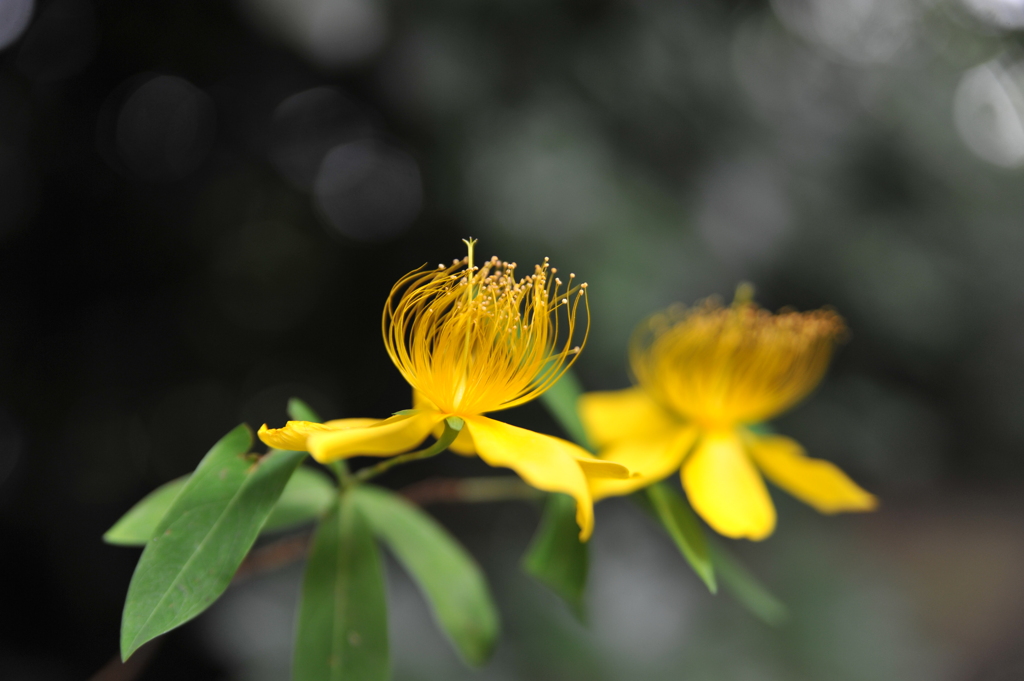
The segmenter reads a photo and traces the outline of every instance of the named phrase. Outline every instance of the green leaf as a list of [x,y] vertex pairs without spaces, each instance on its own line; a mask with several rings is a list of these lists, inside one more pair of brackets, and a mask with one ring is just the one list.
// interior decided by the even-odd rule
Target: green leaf
[[316,423],[321,423],[321,417],[304,401],[296,397],[291,397],[287,404],[287,413],[292,420],[305,421]]
[[292,681],[387,681],[389,674],[386,598],[380,556],[368,523],[358,508],[352,494],[345,494],[321,522],[315,534],[306,568],[298,617],[297,637],[294,652]]
[[736,600],[762,621],[771,626],[780,626],[788,617],[787,607],[772,594],[744,567],[724,548],[716,544],[710,544],[711,555],[720,581]]
[[131,580],[122,618],[121,641],[122,659],[126,659],[145,642],[192,619],[208,607],[228,586],[235,572],[249,550],[291,475],[306,453],[275,450],[258,461],[244,454],[252,442],[252,431],[244,424],[227,433],[206,455],[158,525],[154,536],[147,544]]
[[584,606],[583,599],[588,569],[588,546],[578,540],[579,529],[575,517],[575,502],[571,497],[561,494],[550,494],[538,529],[522,563],[524,570],[550,588],[564,600],[580,620],[584,620]]
[[297,526],[319,518],[329,509],[337,495],[337,489],[329,477],[311,467],[299,466],[289,480],[260,533],[274,532]]
[[568,369],[554,385],[541,395],[541,401],[575,443],[593,452],[593,448],[578,412],[578,399],[583,393],[582,387],[576,376]]
[[674,541],[684,557],[697,574],[704,582],[711,593],[717,593],[715,572],[709,547],[698,519],[685,499],[664,483],[658,483],[648,487],[646,493],[656,516]]
[[[330,479],[312,468],[299,467],[288,481],[281,495],[261,531],[263,533],[278,531],[316,519],[327,510],[336,495],[336,489]],[[102,536],[105,542],[116,545],[133,546],[144,546],[154,535],[158,525],[191,476],[187,475],[167,483],[153,491],[136,504]]]
[[384,541],[420,587],[433,611],[435,618],[467,664],[478,666],[484,663],[490,655],[498,637],[500,626],[496,608],[481,570],[464,548],[433,518],[400,496],[378,487],[361,485],[350,492],[377,536]]
[[188,481],[190,476],[183,476],[162,485],[140,500],[103,535],[103,539],[106,543],[125,546],[144,545],[153,535],[157,526]]

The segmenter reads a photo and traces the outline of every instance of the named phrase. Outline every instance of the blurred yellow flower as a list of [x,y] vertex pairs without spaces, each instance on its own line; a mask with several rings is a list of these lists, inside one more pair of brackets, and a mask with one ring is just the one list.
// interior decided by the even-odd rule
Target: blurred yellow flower
[[776,522],[775,510],[761,475],[823,513],[873,510],[877,499],[852,482],[840,469],[826,461],[808,458],[800,445],[788,437],[760,434],[748,428],[784,412],[808,394],[823,378],[836,340],[846,331],[842,319],[831,311],[769,313],[750,301],[741,291],[728,309],[710,301],[689,309],[677,307],[652,316],[636,330],[630,346],[631,367],[638,386],[624,391],[587,393],[580,399],[580,414],[602,458],[619,462],[633,470],[634,477],[626,480],[595,480],[590,483],[594,499],[629,493],[662,479],[680,468],[683,485],[692,506],[713,529],[728,537],[760,540],[771,534]]
[[[568,494],[576,498],[581,540],[591,536],[594,512],[587,478],[627,478],[630,472],[618,463],[599,460],[575,444],[488,418],[482,415],[516,406],[536,398],[555,383],[575,360],[590,328],[585,284],[573,285],[574,274],[565,285],[546,260],[531,273],[517,280],[515,264],[492,258],[480,267],[473,267],[473,244],[470,240],[468,257],[434,270],[416,270],[396,282],[383,312],[383,337],[390,357],[414,391],[414,408],[385,419],[345,419],[319,424],[291,420],[283,429],[260,428],[259,437],[271,447],[309,451],[317,461],[324,463],[359,455],[392,456],[413,449],[430,434],[440,435],[445,417],[458,416],[466,423],[451,449],[464,454],[477,453],[488,465],[512,468],[529,484],[541,490]],[[576,322],[580,304],[587,319],[581,335]],[[579,347],[571,345],[576,335],[583,336]]]

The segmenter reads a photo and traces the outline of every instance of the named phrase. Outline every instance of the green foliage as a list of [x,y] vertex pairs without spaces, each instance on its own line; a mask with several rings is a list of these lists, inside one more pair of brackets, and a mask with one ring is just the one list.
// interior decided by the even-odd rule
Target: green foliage
[[200,463],[156,528],[141,557],[131,580],[122,618],[121,641],[122,658],[126,659],[145,642],[192,619],[208,607],[228,586],[235,572],[249,550],[292,474],[306,454],[299,452],[274,451],[259,460],[245,454],[252,443],[252,432],[244,423],[218,441]]
[[586,449],[594,451],[578,412],[577,403],[583,391],[579,380],[571,370],[567,370],[556,384],[542,394],[541,399],[545,406],[563,428],[573,441]]
[[[262,529],[262,533],[274,532],[311,521],[323,514],[331,504],[336,494],[335,486],[326,476],[314,469],[300,466],[289,480]],[[162,485],[136,504],[102,536],[108,544],[130,546],[141,546],[154,536],[156,528],[177,496],[191,477],[187,475]]]
[[398,495],[378,487],[360,484],[349,492],[377,535],[390,549],[419,585],[432,609],[436,619],[465,661],[474,667],[483,664],[491,653],[498,637],[500,626],[496,608],[481,570],[473,559],[443,527],[427,514]]
[[306,421],[317,423],[321,423],[321,418],[306,402],[296,397],[291,397],[287,404],[287,412],[291,420]]
[[103,540],[109,544],[130,546],[143,545],[153,536],[157,527],[178,495],[185,486],[190,476],[184,476],[163,484],[140,500],[103,535]]
[[[539,527],[522,562],[523,569],[550,588],[566,602],[580,621],[585,618],[584,595],[588,570],[589,552],[586,544],[579,541],[575,512],[575,502],[566,495],[550,494]],[[541,401],[571,439],[584,448],[594,451],[579,414],[577,404],[583,392],[581,384],[571,369],[566,371],[556,384],[541,395]]]
[[585,610],[583,599],[588,569],[588,546],[578,540],[579,529],[575,517],[575,502],[571,497],[561,494],[550,494],[538,530],[522,562],[522,566],[525,571],[549,587],[565,601],[580,620],[584,619]]
[[304,578],[294,653],[292,681],[385,681],[389,676],[386,599],[380,556],[368,523],[356,506],[355,495],[345,494],[321,521],[315,535]]
[[686,500],[665,483],[656,483],[645,490],[653,512],[676,544],[683,556],[712,593],[718,592],[714,567],[710,550],[699,521]]
[[337,494],[337,489],[331,479],[319,470],[300,465],[289,480],[262,529],[261,533],[275,532],[295,527],[312,521],[322,516],[330,507]]
[[717,575],[724,586],[737,601],[757,617],[770,626],[779,626],[789,618],[786,606],[772,594],[744,567],[724,548],[716,544],[711,544],[710,548]]

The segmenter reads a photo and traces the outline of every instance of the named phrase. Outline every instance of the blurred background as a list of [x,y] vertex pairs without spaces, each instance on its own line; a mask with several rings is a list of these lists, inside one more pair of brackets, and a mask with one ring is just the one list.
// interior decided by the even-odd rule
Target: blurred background
[[[873,515],[824,518],[779,493],[780,527],[765,543],[737,543],[734,550],[792,610],[788,624],[769,629],[727,598],[709,596],[664,535],[626,501],[601,503],[593,540],[588,627],[517,568],[540,512],[525,502],[430,508],[481,560],[501,604],[505,632],[493,661],[480,672],[463,670],[404,573],[388,564],[395,680],[1009,681],[1024,678],[1024,46],[1023,0],[393,0],[0,0],[0,677],[11,680],[87,679],[117,650],[120,611],[138,550],[105,546],[99,536],[144,493],[192,468],[215,440],[239,422],[282,424],[286,398],[300,395],[327,417],[386,415],[409,406],[409,391],[384,352],[379,333],[381,305],[398,275],[463,256],[462,237],[478,236],[483,254],[531,264],[545,257],[591,284],[592,334],[577,371],[590,390],[626,387],[625,342],[634,324],[660,306],[731,294],[738,280],[750,280],[766,308],[836,306],[853,330],[822,388],[775,426],[842,467],[884,502]],[[165,638],[137,679],[285,680],[301,564],[233,588],[211,611]],[[390,474],[395,488],[431,476],[492,474],[478,461],[445,456]],[[508,413],[513,422],[559,433],[539,404]]]

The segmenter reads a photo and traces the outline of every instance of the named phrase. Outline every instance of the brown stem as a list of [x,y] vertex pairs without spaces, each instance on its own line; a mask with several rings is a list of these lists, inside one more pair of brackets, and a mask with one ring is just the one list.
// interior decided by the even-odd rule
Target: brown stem
[[543,493],[523,483],[519,478],[512,476],[493,476],[473,478],[430,478],[405,487],[398,492],[415,504],[423,506],[435,503],[477,503],[510,500],[529,500],[542,498]]
[[298,560],[306,554],[312,535],[308,530],[294,535],[290,535],[260,547],[250,552],[237,570],[231,584],[236,584],[246,581],[252,577],[281,568]]

